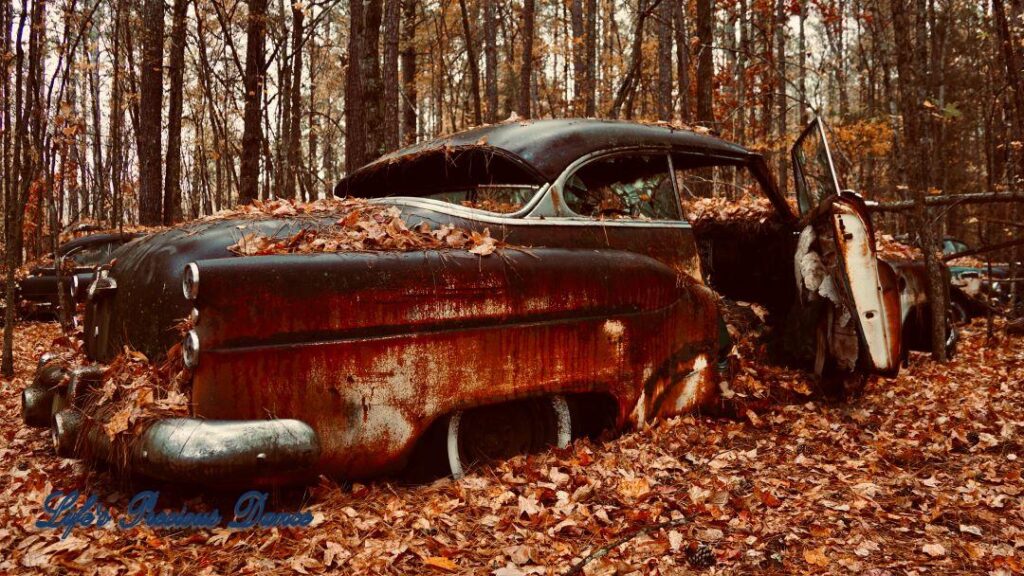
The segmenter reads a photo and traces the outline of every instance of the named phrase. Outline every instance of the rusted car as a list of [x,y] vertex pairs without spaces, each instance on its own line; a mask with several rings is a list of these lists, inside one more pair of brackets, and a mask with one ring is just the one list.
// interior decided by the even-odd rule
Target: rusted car
[[[924,343],[918,323],[928,312],[918,263],[889,264],[875,257],[872,225],[858,195],[840,190],[820,121],[811,124],[794,149],[798,210],[781,195],[762,155],[707,134],[664,126],[593,120],[548,120],[487,126],[400,150],[354,172],[336,186],[334,195],[397,207],[406,226],[456,227],[499,237],[508,247],[486,258],[460,250],[237,256],[229,251],[243,228],[284,237],[329,218],[228,219],[186,225],[143,239],[122,250],[89,288],[84,338],[90,366],[57,366],[43,358],[36,381],[23,398],[26,421],[51,426],[56,449],[65,454],[86,443],[90,454],[106,455],[102,440],[69,423],[68,398],[127,346],[157,361],[179,341],[190,377],[192,417],[158,420],[136,439],[126,459],[133,472],[170,481],[295,482],[322,473],[354,479],[394,472],[413,462],[443,463],[456,477],[477,461],[566,443],[579,434],[637,426],[654,419],[715,406],[732,347],[721,313],[723,298],[762,303],[779,327],[799,317],[805,365],[820,372],[896,372],[907,349]],[[698,234],[684,216],[683,201],[727,185],[767,197],[779,225],[763,232]],[[183,318],[191,319],[184,341],[172,327]]]
[[27,277],[18,282],[16,298],[24,303],[24,311],[25,315],[52,314],[57,309],[60,291],[57,280],[56,267],[58,262],[71,262],[72,266],[64,280],[63,288],[69,297],[68,303],[84,301],[87,287],[92,281],[96,268],[108,262],[112,252],[122,245],[142,235],[135,233],[104,233],[92,234],[71,240],[61,245],[57,252],[57,258],[49,264],[33,267]]

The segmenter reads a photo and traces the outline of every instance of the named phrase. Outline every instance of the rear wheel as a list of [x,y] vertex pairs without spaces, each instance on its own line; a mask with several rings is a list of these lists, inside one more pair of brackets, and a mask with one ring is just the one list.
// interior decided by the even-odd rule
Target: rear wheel
[[475,464],[487,461],[505,459],[520,454],[540,451],[552,446],[563,448],[569,444],[572,434],[570,413],[565,397],[557,396],[523,400],[457,412],[448,418],[446,445],[449,468],[453,477],[460,478]]
[[966,307],[963,303],[954,298],[950,300],[950,305],[948,314],[951,322],[955,325],[961,325],[969,323],[971,316]]

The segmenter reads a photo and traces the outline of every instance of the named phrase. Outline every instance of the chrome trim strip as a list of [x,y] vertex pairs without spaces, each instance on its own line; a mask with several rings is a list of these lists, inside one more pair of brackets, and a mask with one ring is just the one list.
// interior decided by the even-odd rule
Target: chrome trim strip
[[411,197],[393,197],[373,200],[378,203],[394,203],[399,200],[401,204],[430,210],[452,216],[485,223],[509,226],[575,226],[598,227],[665,228],[691,228],[690,222],[682,220],[677,221],[655,220],[596,220],[580,216],[566,217],[549,217],[541,216],[517,217],[492,215],[431,199]]

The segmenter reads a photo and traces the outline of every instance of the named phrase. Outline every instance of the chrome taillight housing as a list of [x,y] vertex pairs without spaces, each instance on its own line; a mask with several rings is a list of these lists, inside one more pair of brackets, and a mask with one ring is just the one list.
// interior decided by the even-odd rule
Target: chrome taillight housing
[[191,369],[197,367],[200,347],[199,338],[195,330],[190,330],[185,336],[182,345],[182,357],[186,368]]
[[196,262],[191,262],[184,268],[182,279],[182,288],[184,297],[189,300],[195,300],[198,294],[199,284],[199,271]]

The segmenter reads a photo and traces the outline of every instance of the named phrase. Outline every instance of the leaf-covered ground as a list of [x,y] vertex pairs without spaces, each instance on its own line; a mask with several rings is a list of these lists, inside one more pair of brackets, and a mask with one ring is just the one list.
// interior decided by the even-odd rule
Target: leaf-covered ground
[[[415,487],[386,481],[342,486],[326,481],[302,494],[278,494],[270,507],[283,511],[301,506],[315,514],[312,527],[304,529],[188,530],[76,528],[63,541],[57,531],[34,528],[44,497],[54,489],[95,492],[117,513],[137,486],[129,487],[78,462],[57,458],[49,449],[48,432],[21,425],[19,392],[30,379],[36,356],[59,334],[54,324],[24,324],[16,330],[17,376],[0,387],[0,573],[193,574],[343,573],[364,574],[566,574],[587,557],[584,574],[862,573],[867,574],[1015,574],[1024,568],[1024,515],[1020,433],[1024,425],[1024,338],[1001,335],[989,342],[980,323],[967,330],[956,361],[940,366],[917,354],[897,380],[872,379],[861,398],[840,403],[818,397],[748,413],[743,421],[686,416],[600,443],[580,440],[566,450],[515,459],[476,470],[465,479]],[[229,513],[236,492],[219,496],[162,487],[161,507],[200,509],[216,506]],[[710,551],[717,565],[706,569],[688,563],[697,550]],[[791,378],[792,372],[761,369],[759,378]]]

